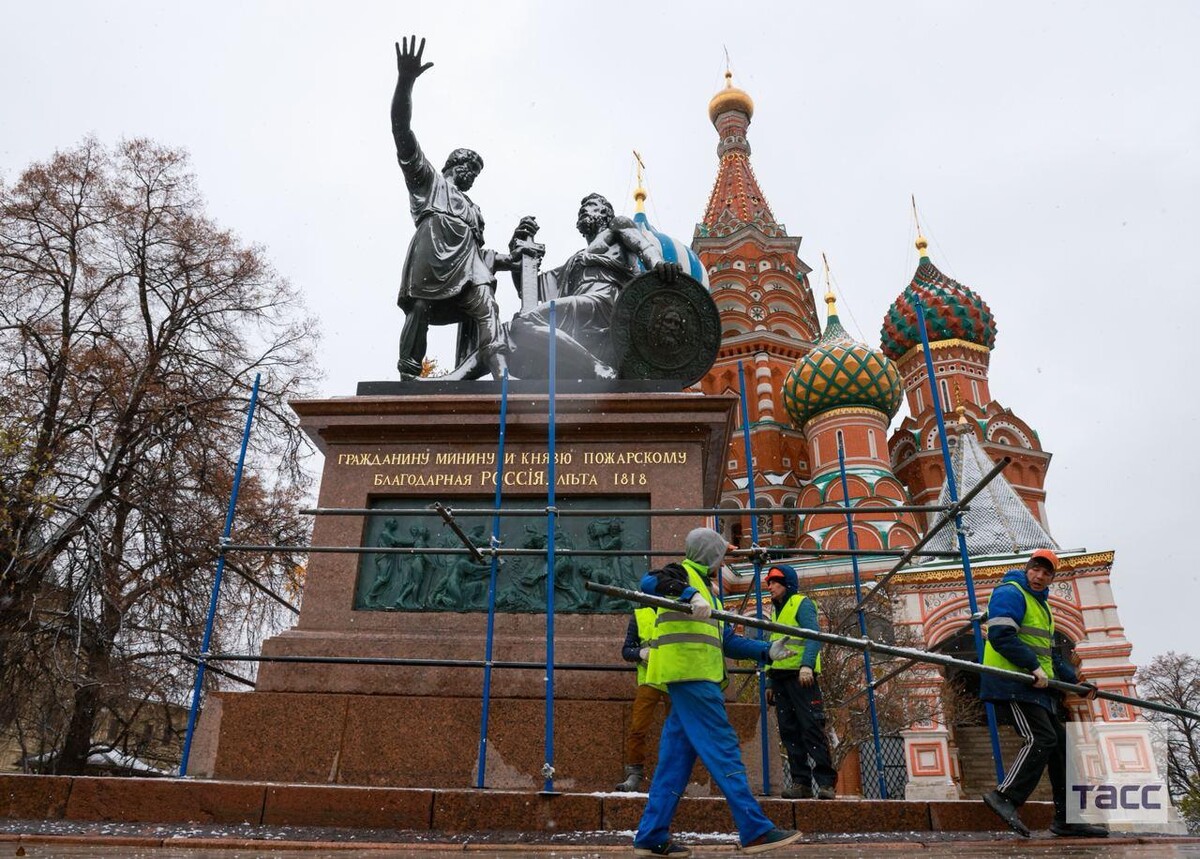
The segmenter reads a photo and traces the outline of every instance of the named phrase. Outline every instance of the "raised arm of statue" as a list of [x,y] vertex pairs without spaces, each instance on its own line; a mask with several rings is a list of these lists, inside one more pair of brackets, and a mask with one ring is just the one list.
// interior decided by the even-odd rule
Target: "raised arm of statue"
[[402,40],[403,44],[396,42],[396,52],[398,77],[391,107],[391,122],[398,158],[402,165],[406,162],[411,161],[418,150],[417,142],[411,128],[412,110],[412,91],[416,78],[432,67],[433,63],[422,63],[422,57],[425,45],[425,38],[421,39],[418,47],[415,35]]

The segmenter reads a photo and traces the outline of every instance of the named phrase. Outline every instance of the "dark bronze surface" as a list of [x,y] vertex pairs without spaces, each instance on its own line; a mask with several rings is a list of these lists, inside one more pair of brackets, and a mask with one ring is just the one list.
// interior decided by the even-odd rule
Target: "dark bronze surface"
[[[468,555],[367,554],[360,559],[354,602],[355,610],[464,612],[486,610],[490,559],[478,563]],[[648,557],[608,556],[583,557],[559,556],[555,562],[555,603],[556,611],[618,613],[632,611],[632,604],[584,591],[584,579],[620,587],[637,588],[641,573],[650,567]],[[629,516],[566,517],[557,521],[556,548],[610,550],[645,548],[649,545],[649,525],[645,517]],[[462,540],[433,512],[419,516],[374,517],[366,524],[363,546],[465,548]],[[545,612],[547,604],[547,565],[545,557],[511,556],[504,558],[497,575],[497,610],[509,612]],[[547,539],[545,514],[531,511],[531,516],[501,519],[501,546],[514,548],[546,549]],[[474,546],[487,549],[491,539],[491,522],[470,516],[458,522]],[[561,500],[562,508],[610,508],[618,499],[602,497]],[[413,508],[415,501],[389,498],[372,505],[379,507]],[[645,498],[619,498],[623,507],[647,507]]]
[[687,275],[679,274],[670,282],[664,282],[656,272],[652,271],[639,276],[624,287],[617,301],[613,319],[614,348],[619,356],[620,376],[627,379],[677,379],[685,388],[701,379],[716,359],[721,337],[719,312],[705,288]]

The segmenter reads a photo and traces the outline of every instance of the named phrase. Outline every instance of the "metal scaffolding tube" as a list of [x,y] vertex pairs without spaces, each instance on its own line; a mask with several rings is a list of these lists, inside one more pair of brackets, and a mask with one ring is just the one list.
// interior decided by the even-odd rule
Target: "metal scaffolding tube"
[[[738,361],[738,371],[744,454],[746,465],[748,500],[751,508],[756,507],[755,484],[744,367],[744,362]],[[768,743],[766,739],[768,732],[765,667],[763,661],[759,660],[757,666],[760,717],[761,755],[761,761],[764,795],[771,795]],[[754,577],[755,615],[759,620],[763,618],[761,567],[761,558],[756,554],[753,558]],[[758,514],[750,516],[752,546],[758,548]],[[719,583],[724,580],[718,577]]]
[[[434,555],[475,555],[469,548],[421,547],[312,546],[253,544],[230,544],[224,547],[224,552],[271,552],[283,550],[319,554],[411,554]],[[909,558],[917,554],[943,558],[958,558],[958,552],[915,553],[910,550],[862,550],[855,552],[844,550],[808,550],[788,549],[789,555],[803,555],[841,557],[856,555],[867,557],[896,557],[900,555]],[[629,549],[612,550],[590,549],[560,549],[556,554],[570,556],[623,556],[630,557],[653,556],[678,556],[682,552],[678,550]],[[489,557],[493,554],[503,556],[544,556],[544,550],[534,549],[489,547],[476,549],[480,555]],[[747,561],[769,555],[769,549],[730,550],[729,555],[744,557]],[[624,515],[633,515],[641,512],[636,510],[626,510]],[[826,507],[823,512],[839,511],[838,507]]]
[[[256,682],[232,672],[217,667],[212,665],[207,665],[206,671],[232,680],[252,688],[256,688]],[[199,657],[188,653],[180,652],[177,655],[185,661],[197,666],[202,663]]]
[[[941,396],[938,390],[925,318],[925,308],[919,296],[914,294],[928,383],[936,421],[946,479],[948,497],[952,504],[958,501],[957,481],[954,474],[945,427]],[[963,531],[961,513],[957,511],[954,516],[955,529],[961,560],[977,658],[982,662],[984,653],[984,639],[979,619],[979,613],[969,555]],[[985,701],[985,710],[998,784],[1004,782],[1004,769],[994,707],[990,701]]]
[[[492,553],[490,559],[488,586],[488,599],[482,704],[476,788],[485,788],[486,762],[490,715],[491,678],[493,662],[496,605],[499,559],[498,554]],[[506,367],[502,374],[498,445],[491,542],[491,549],[499,547],[500,517],[504,469],[509,375]],[[477,549],[474,554],[478,557],[479,553]]]
[[[862,650],[863,665],[872,735],[878,789],[881,799],[888,799],[888,794],[884,774],[882,748],[874,689],[870,649]],[[855,595],[858,605],[857,613],[860,635],[865,639],[868,635],[868,631],[862,597],[862,584],[857,557],[851,557]],[[842,433],[839,429],[836,434],[840,482],[842,488],[844,505],[848,508],[850,501]],[[857,539],[853,518],[846,516],[848,542],[850,549],[857,549]]]
[[[520,670],[545,670],[546,663],[539,661],[498,661],[451,659],[433,659],[409,657],[302,656],[282,655],[271,656],[230,653],[220,653],[207,656],[208,662],[237,662],[346,665],[358,665],[388,667],[419,667],[484,668]],[[636,673],[636,665],[587,663],[555,663],[555,670],[611,672]],[[758,669],[752,668],[734,667],[728,669],[728,673],[754,675]],[[182,658],[195,660],[199,657],[184,653]]]
[[556,431],[556,305],[552,299],[549,304],[548,376],[548,432],[547,542],[545,554],[547,567],[546,587],[547,591],[546,626],[545,723],[543,778],[543,794],[554,794],[554,652],[556,513]]
[[[721,517],[740,516],[754,513],[771,514],[809,515],[828,512],[829,507],[800,507],[753,506],[745,508],[653,508],[636,510],[638,516]],[[427,515],[436,512],[432,505],[418,508],[302,508],[298,512],[305,515],[324,516],[366,516]],[[623,508],[601,509],[589,509],[583,510],[557,509],[556,515],[564,517],[607,516],[628,515],[631,511]],[[951,509],[951,505],[902,505],[886,508],[889,512],[912,513],[939,513]],[[547,508],[530,507],[505,509],[499,515],[506,517],[527,517],[546,514]],[[446,508],[459,517],[495,515],[495,511],[489,508]],[[851,508],[851,515],[879,512],[877,508]]]
[[[224,553],[219,553],[206,618],[193,689],[181,758],[179,777],[186,777],[192,741],[199,709],[205,672],[205,658],[208,653],[226,560]],[[221,539],[222,543],[228,541],[231,532],[258,395],[261,374],[256,374],[248,405],[239,455],[235,468],[231,493]]]
[[[780,632],[792,637],[811,638],[827,644],[862,649],[940,666],[957,668],[979,674],[989,674],[1033,686],[1036,679],[1034,675],[968,661],[932,652],[882,643],[866,638],[856,638],[780,624],[723,611],[713,610],[712,617],[725,622],[775,632]],[[1082,696],[1091,696],[1192,719],[1200,720],[1200,713],[1149,700],[1096,689],[1091,686],[1050,679],[1047,687]],[[585,585],[586,589],[645,605],[690,613],[690,605],[671,599],[653,596],[641,592],[588,581]]]
[[[259,581],[246,572],[234,565],[230,565],[229,569],[249,584],[295,614],[299,616],[300,610],[281,595]],[[222,545],[219,551],[222,555],[228,550],[228,546]]]

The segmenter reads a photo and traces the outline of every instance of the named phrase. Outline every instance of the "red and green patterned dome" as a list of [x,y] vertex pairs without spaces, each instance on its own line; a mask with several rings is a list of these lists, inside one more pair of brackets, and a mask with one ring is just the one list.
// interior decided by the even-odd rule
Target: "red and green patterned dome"
[[794,424],[802,428],[811,417],[834,408],[852,406],[870,407],[884,413],[890,420],[898,410],[903,392],[900,376],[894,364],[883,355],[852,339],[841,326],[832,295],[828,295],[829,314],[825,332],[813,351],[796,363],[783,383],[783,402]]
[[923,238],[919,238],[917,244],[921,257],[913,279],[886,314],[881,331],[881,346],[883,353],[895,361],[920,342],[920,335],[916,301],[917,296],[925,307],[927,332],[930,342],[958,339],[991,349],[994,345],[997,328],[989,307],[974,291],[941,273],[931,262],[925,252],[927,245]]

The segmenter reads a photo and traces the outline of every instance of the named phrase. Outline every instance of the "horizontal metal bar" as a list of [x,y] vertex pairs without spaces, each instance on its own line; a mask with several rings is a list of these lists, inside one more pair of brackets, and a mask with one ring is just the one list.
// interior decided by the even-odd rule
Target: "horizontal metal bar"
[[[256,683],[246,678],[218,667],[209,665],[206,670],[213,673],[227,678],[252,688],[256,688]],[[201,661],[198,657],[185,653],[178,654],[187,662],[196,665],[200,665]]]
[[[880,653],[944,667],[951,667],[979,674],[988,674],[1032,686],[1036,678],[1031,674],[963,660],[937,653],[882,643],[866,638],[858,638],[802,628],[714,609],[711,617],[730,623],[768,631],[873,653]],[[1100,698],[1198,720],[1200,713],[1160,703],[1054,679],[1047,681],[1047,687],[1082,696],[1094,694]],[[692,607],[688,604],[627,589],[585,581],[585,589],[646,605],[691,613]]]
[[[475,551],[465,548],[399,547],[304,546],[296,545],[280,546],[230,543],[220,548],[224,552],[270,552],[281,551],[318,554],[468,555],[473,556],[546,556],[546,549],[504,548],[478,547]],[[875,549],[869,550],[822,550],[780,549],[766,547],[758,549],[731,550],[728,555],[750,561],[760,557],[766,564],[772,560],[769,556],[763,559],[763,552],[786,552],[788,556],[820,556],[895,557],[911,553],[904,550]],[[682,550],[622,549],[618,550],[584,549],[556,549],[555,556],[601,557],[610,556],[633,557],[651,556],[656,557],[682,557]],[[923,554],[933,557],[958,557],[958,552],[928,552]]]
[[[273,656],[222,653],[208,655],[207,662],[237,662],[354,665],[413,667],[448,667],[483,668],[488,664],[481,660],[434,659],[390,657],[293,656],[284,655]],[[636,671],[636,665],[577,663],[556,663],[553,669],[560,670],[623,672],[628,673]],[[545,662],[503,661],[492,661],[491,668],[527,670],[546,670]],[[755,674],[757,669],[751,668],[734,667],[728,669],[729,673],[740,674]],[[199,657],[189,656],[194,660]]]
[[[555,515],[560,517],[611,516],[671,516],[732,518],[745,515],[770,513],[803,515],[828,514],[840,515],[942,512],[951,509],[949,505],[906,505],[883,507],[846,507],[835,505],[820,507],[755,507],[722,509],[718,508],[670,508],[636,509],[626,508],[573,510],[554,507]],[[336,516],[439,515],[432,506],[420,508],[303,508],[298,511],[301,515]],[[547,515],[548,507],[514,508],[499,510],[491,508],[446,508],[448,512],[457,517],[474,516],[531,517]]]

